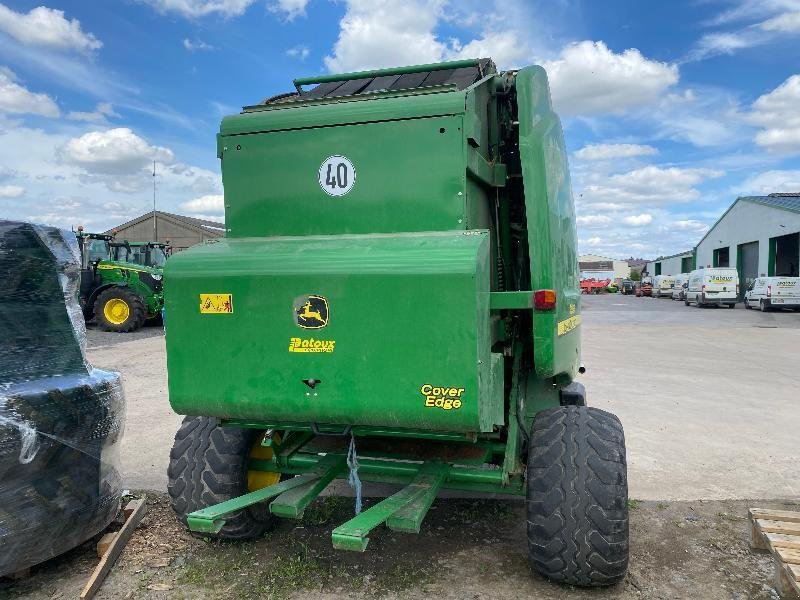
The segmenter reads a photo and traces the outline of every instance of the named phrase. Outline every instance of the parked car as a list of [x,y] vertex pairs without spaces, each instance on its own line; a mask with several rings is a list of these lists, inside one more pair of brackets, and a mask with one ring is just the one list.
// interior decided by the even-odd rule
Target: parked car
[[673,300],[685,300],[685,295],[686,289],[688,286],[689,273],[682,273],[675,276],[674,284],[672,290],[672,294],[671,296]]
[[774,308],[790,308],[796,311],[800,310],[800,277],[760,277],[755,279],[745,294],[744,300],[745,308],[751,309],[757,307],[764,311]]
[[715,304],[720,305],[724,304],[733,309],[738,299],[739,287],[738,273],[736,268],[708,268],[695,270],[690,273],[688,285],[684,300],[686,306],[693,302],[699,307]]
[[657,298],[666,297],[671,297],[674,284],[674,277],[671,275],[656,275],[653,280],[653,296]]

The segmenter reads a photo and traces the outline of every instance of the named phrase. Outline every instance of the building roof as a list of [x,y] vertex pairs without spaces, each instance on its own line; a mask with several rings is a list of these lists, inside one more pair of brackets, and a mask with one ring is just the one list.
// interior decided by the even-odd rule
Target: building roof
[[[219,222],[160,211],[156,211],[157,218],[172,221],[185,226],[207,232],[222,235],[226,232],[225,224]],[[105,232],[110,233],[115,230],[127,228],[153,218],[153,210],[147,213],[129,221],[119,225]]]
[[791,212],[800,213],[800,192],[791,192],[789,193],[774,193],[764,196],[748,196],[738,197],[731,205],[708,230],[704,236],[700,239],[695,247],[699,246],[710,234],[714,229],[727,215],[739,201],[745,201],[780,210],[786,210]]
[[653,262],[658,262],[669,259],[679,257],[691,257],[694,251],[690,249],[686,251],[667,256],[661,256],[651,260],[647,261],[648,263]]

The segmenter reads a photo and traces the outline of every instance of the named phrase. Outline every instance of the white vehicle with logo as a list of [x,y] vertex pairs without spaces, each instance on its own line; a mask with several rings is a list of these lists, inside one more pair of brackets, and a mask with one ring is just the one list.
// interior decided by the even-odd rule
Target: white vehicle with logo
[[653,287],[652,296],[656,298],[667,297],[671,297],[674,284],[674,277],[671,275],[658,275],[653,278]]
[[738,300],[739,286],[738,272],[735,268],[719,267],[693,270],[689,275],[689,281],[684,300],[686,306],[693,302],[699,307],[711,305],[726,305],[730,308],[734,308]]
[[671,298],[674,300],[684,300],[689,277],[689,273],[682,273],[675,276],[673,285]]
[[763,312],[773,308],[789,308],[800,311],[800,277],[760,277],[755,279],[745,295],[745,308],[760,308]]

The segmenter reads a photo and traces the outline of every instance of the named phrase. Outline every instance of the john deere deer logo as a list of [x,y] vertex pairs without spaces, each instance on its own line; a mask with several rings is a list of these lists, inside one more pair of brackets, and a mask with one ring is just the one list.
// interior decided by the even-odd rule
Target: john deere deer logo
[[326,298],[316,295],[309,295],[302,297],[295,301],[294,305],[295,321],[298,326],[305,329],[319,329],[324,327],[328,324],[329,316],[329,310]]

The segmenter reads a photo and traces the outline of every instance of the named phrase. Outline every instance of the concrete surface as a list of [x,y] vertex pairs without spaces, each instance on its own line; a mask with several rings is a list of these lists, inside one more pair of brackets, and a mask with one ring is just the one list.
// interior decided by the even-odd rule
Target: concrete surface
[[[582,379],[588,390],[590,405],[612,411],[621,418],[627,435],[630,497],[659,500],[749,498],[797,498],[800,494],[796,468],[800,445],[800,407],[797,380],[800,352],[800,313],[764,313],[742,309],[687,307],[676,301],[616,295],[583,296],[583,358],[588,370]],[[163,336],[159,327],[150,327],[134,334],[112,334],[93,330],[89,332],[89,358],[95,366],[122,371],[128,405],[127,427],[122,449],[122,466],[126,485],[133,489],[165,490],[169,450],[181,417],[173,414],[168,404]]]

